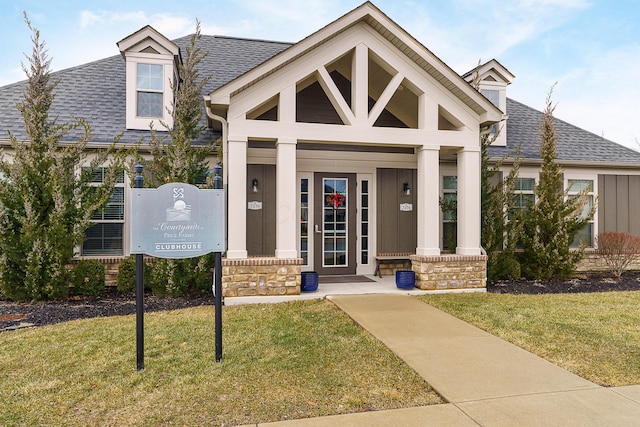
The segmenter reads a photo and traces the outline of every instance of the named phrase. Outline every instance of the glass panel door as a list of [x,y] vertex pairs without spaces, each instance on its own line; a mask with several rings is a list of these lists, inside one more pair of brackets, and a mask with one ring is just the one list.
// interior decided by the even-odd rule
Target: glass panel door
[[347,238],[347,212],[349,200],[347,194],[347,187],[348,183],[347,179],[341,178],[325,178],[323,181],[324,194],[322,234],[323,242],[323,267],[343,267],[347,266],[347,253],[348,249]]
[[314,257],[313,268],[322,275],[353,275],[356,271],[356,190],[356,174],[344,174],[316,173],[314,179]]

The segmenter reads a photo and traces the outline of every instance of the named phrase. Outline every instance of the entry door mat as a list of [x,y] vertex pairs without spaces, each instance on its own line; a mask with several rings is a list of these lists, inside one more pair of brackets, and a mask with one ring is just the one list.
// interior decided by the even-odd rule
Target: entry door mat
[[338,276],[328,275],[326,276],[319,276],[318,280],[320,284],[339,283],[357,283],[374,282],[376,281],[365,276],[359,275],[344,275]]

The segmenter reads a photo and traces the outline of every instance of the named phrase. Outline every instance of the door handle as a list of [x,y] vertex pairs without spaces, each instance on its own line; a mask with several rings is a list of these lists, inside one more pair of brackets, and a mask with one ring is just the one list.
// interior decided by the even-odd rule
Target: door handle
[[315,228],[315,232],[320,234],[321,232],[319,229],[319,227],[316,223]]

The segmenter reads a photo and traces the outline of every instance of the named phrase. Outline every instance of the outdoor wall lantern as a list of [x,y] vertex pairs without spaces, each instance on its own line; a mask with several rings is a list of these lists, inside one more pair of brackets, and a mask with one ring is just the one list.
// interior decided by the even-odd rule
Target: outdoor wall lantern
[[410,187],[408,182],[404,182],[403,185],[403,191],[406,196],[409,196],[411,193]]
[[258,191],[258,180],[257,178],[253,178],[252,183],[252,191],[253,193],[257,193]]

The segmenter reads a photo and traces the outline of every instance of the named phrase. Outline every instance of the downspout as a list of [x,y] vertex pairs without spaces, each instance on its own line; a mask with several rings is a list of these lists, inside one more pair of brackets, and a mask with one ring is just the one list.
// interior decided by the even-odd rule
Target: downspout
[[205,108],[207,117],[213,120],[217,121],[221,123],[222,133],[222,168],[223,185],[225,189],[227,184],[228,168],[224,166],[228,155],[228,145],[227,141],[228,135],[228,124],[225,118],[221,116],[214,114],[211,110],[209,104],[208,106],[205,100]]

